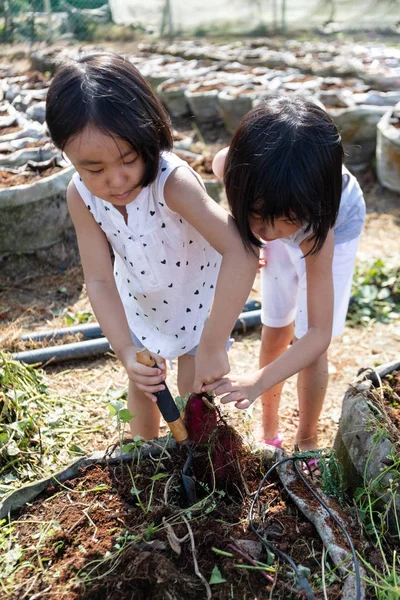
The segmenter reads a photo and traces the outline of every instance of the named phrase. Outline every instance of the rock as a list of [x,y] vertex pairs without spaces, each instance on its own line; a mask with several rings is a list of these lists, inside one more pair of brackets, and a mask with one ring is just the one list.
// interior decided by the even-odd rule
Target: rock
[[256,560],[260,559],[262,553],[263,547],[262,543],[257,541],[251,540],[241,539],[235,541],[235,544],[244,552],[248,554]]
[[343,470],[344,483],[346,488],[354,492],[357,487],[364,486],[379,478],[379,491],[380,499],[377,505],[381,507],[382,511],[387,511],[389,527],[396,532],[396,510],[398,520],[400,517],[400,495],[397,494],[393,507],[393,499],[390,493],[385,494],[384,490],[390,486],[390,479],[398,477],[398,473],[393,473],[389,470],[382,476],[382,471],[387,469],[389,458],[398,453],[395,447],[386,434],[387,424],[383,419],[382,414],[373,402],[371,386],[366,389],[361,381],[358,385],[350,387],[344,398],[339,427],[334,446]]

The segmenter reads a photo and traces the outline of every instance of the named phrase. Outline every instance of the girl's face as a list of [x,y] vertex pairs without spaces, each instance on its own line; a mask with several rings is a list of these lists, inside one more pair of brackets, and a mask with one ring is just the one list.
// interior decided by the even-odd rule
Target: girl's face
[[253,233],[263,241],[272,241],[278,239],[285,238],[295,233],[301,227],[301,223],[294,223],[287,219],[283,218],[276,219],[273,225],[265,221],[259,216],[253,213],[251,213],[249,217],[249,226]]
[[79,174],[84,184],[92,194],[117,206],[125,206],[135,199],[141,190],[137,185],[141,180],[144,174],[145,166],[143,160],[131,146],[124,140],[106,133],[94,126],[87,126],[80,134],[70,139],[63,150]]

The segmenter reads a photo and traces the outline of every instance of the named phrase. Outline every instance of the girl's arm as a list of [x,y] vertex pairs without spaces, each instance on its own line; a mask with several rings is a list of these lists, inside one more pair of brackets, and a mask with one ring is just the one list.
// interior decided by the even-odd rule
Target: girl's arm
[[211,311],[204,327],[199,347],[196,353],[194,391],[199,393],[203,385],[220,379],[230,371],[226,348],[226,344],[239,314],[243,308],[252,286],[258,265],[258,251],[252,252],[246,250],[231,216],[206,194],[195,176],[188,169],[178,168],[167,179],[164,190],[166,202],[170,209],[178,213],[190,223],[222,256],[222,260]]
[[[256,398],[266,391],[312,364],[329,346],[332,334],[333,312],[333,289],[332,266],[334,246],[334,235],[331,229],[322,248],[318,254],[305,257],[306,265],[307,291],[308,330],[305,336],[297,341],[278,358],[265,367],[248,376],[233,378],[226,378],[216,383],[202,387],[204,391],[215,391],[217,395],[226,395],[222,399],[222,403],[235,402],[235,407],[244,409],[249,407]],[[305,240],[300,247],[305,255],[311,248],[312,242]]]
[[135,382],[138,388],[150,395],[154,392],[164,388],[160,383],[164,378],[162,371],[164,365],[159,357],[155,358],[160,369],[156,370],[137,363],[136,358],[136,349],[133,344],[123,306],[115,283],[111,258],[108,243],[105,235],[92,216],[72,182],[67,188],[67,203],[77,236],[79,249],[88,295],[95,314],[104,334],[107,338],[114,351],[126,368],[129,378]]

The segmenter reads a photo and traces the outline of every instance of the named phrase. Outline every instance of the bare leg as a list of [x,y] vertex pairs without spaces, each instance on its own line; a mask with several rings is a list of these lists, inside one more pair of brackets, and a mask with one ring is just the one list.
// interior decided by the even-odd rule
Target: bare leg
[[[293,323],[281,328],[274,328],[263,326],[262,331],[260,355],[259,363],[261,368],[271,363],[282,354],[287,348],[293,337]],[[269,440],[273,440],[276,436],[278,432],[279,422],[278,412],[282,388],[285,382],[282,382],[261,395],[262,407],[262,431],[263,439]]]
[[192,392],[195,370],[195,356],[193,355],[186,354],[178,358],[178,385],[179,393],[182,397]]
[[132,437],[139,435],[148,440],[157,437],[159,433],[160,413],[156,403],[152,402],[142,391],[137,389],[136,385],[131,381],[129,381],[128,400],[128,408],[130,412],[134,417],[130,422],[130,428]]
[[299,405],[299,426],[296,435],[296,440],[301,450],[310,450],[318,448],[318,434],[317,430],[319,417],[321,412],[328,384],[328,363],[327,352],[325,352],[312,364],[304,369],[299,373],[297,382]]

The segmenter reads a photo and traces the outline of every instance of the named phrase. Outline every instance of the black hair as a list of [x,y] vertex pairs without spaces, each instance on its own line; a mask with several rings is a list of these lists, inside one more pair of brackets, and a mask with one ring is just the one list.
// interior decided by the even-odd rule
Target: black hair
[[78,60],[63,64],[56,73],[49,88],[46,103],[46,121],[52,139],[56,146],[63,150],[70,139],[83,131],[86,126],[92,125],[98,127],[108,134],[125,140],[142,158],[145,166],[143,178],[137,186],[146,186],[155,180],[158,171],[160,152],[164,150],[171,150],[173,143],[168,114],[136,67],[127,59],[112,53],[97,53],[84,56]]
[[243,241],[246,247],[261,247],[261,242],[252,232],[249,225],[249,215],[253,213],[272,225],[276,219],[283,218],[296,223],[307,224],[307,231],[312,232],[314,242],[310,253],[316,253],[321,249],[329,231],[336,223],[342,191],[342,176],[343,150],[339,133],[331,118],[321,107],[299,95],[272,94],[245,115],[234,134],[225,163],[224,180],[229,205]]

